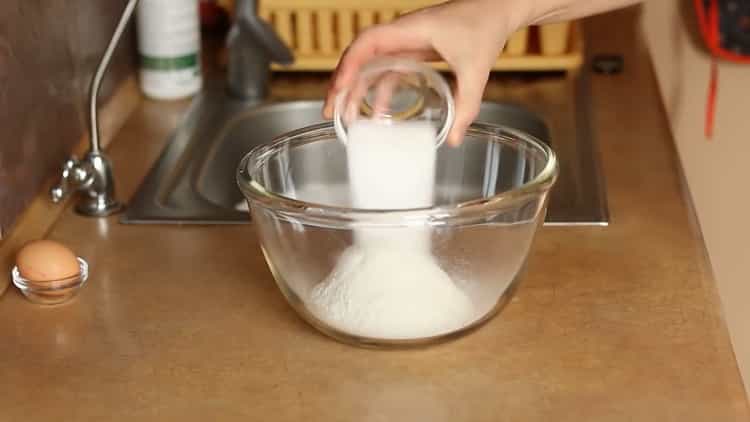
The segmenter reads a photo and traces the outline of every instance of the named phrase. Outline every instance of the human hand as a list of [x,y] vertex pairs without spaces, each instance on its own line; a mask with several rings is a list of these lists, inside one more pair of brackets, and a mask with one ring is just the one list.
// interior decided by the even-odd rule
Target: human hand
[[455,74],[456,84],[454,95],[456,104],[456,117],[452,128],[448,135],[448,143],[455,146],[461,143],[465,131],[477,115],[489,73],[508,36],[522,24],[524,16],[520,8],[513,9],[516,13],[489,12],[488,8],[496,9],[500,5],[509,5],[513,1],[481,0],[464,0],[447,3],[417,11],[403,16],[390,23],[375,26],[363,31],[345,51],[332,78],[323,111],[325,118],[332,118],[335,97],[344,88],[350,85],[362,66],[372,59],[383,56],[404,57],[424,61],[443,60],[449,64]]

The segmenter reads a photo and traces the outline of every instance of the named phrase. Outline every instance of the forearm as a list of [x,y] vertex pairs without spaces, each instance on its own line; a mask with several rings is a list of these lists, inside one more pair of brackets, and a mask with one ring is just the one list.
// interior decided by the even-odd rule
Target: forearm
[[537,24],[544,24],[570,20],[581,18],[639,3],[642,0],[538,0],[536,1],[525,1],[530,8],[526,24],[530,25]]
[[[530,25],[546,24],[571,20],[585,17],[639,3],[642,0],[457,0],[475,4],[475,8],[480,8],[485,12],[477,18],[491,25],[490,21],[497,22],[498,18],[506,23],[505,29],[518,29]],[[500,41],[504,41],[503,36],[508,36],[502,32]]]

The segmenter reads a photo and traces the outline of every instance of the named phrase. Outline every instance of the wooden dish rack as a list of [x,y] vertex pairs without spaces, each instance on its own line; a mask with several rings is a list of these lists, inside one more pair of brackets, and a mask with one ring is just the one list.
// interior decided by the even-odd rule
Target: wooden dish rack
[[[341,53],[361,30],[375,24],[389,22],[402,13],[439,3],[435,0],[382,0],[368,4],[359,0],[258,0],[258,14],[272,25],[282,39],[293,51],[295,58],[294,64],[287,66],[273,65],[274,71],[329,71],[334,69]],[[579,68],[583,61],[583,40],[578,21],[524,28],[511,36],[493,68],[496,71],[571,71]],[[443,69],[448,67],[443,63],[436,63],[435,67]]]

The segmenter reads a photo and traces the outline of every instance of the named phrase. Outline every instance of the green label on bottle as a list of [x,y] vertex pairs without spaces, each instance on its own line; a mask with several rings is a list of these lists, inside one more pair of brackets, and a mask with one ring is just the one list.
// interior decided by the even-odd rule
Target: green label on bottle
[[161,71],[176,70],[182,70],[197,67],[198,57],[197,53],[190,54],[176,57],[157,57],[141,55],[140,57],[141,65],[144,69]]

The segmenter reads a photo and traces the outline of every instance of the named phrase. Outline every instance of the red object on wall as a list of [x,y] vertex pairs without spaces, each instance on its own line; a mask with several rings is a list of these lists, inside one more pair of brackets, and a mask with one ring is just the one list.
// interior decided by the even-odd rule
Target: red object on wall
[[719,71],[717,60],[721,59],[737,63],[750,64],[750,1],[744,0],[694,0],[694,6],[701,35],[713,59],[712,62],[706,107],[705,126],[705,137],[710,140],[713,136],[716,102],[718,91],[718,77]]

